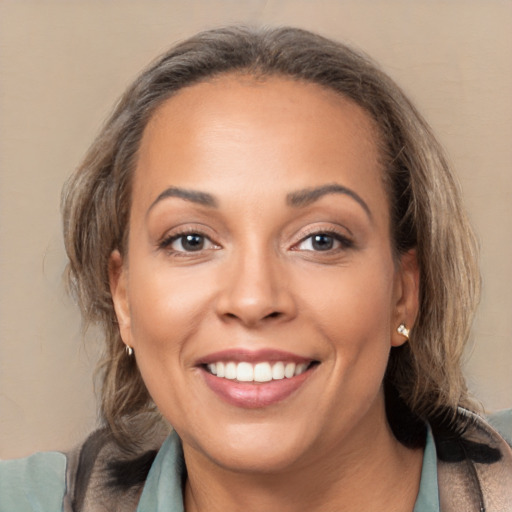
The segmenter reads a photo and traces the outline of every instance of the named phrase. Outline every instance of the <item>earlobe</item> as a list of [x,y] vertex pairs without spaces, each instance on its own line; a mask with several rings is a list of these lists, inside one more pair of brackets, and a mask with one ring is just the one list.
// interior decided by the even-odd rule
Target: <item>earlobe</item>
[[130,312],[128,296],[127,279],[127,270],[124,264],[122,256],[118,250],[114,250],[109,259],[109,282],[111,295],[117,319],[122,340],[128,346],[132,346],[131,331]]
[[419,283],[420,275],[416,252],[414,249],[401,255],[399,265],[397,289],[397,297],[394,322],[392,327],[391,342],[391,346],[400,346],[409,340],[409,332],[412,328],[417,317],[419,306]]

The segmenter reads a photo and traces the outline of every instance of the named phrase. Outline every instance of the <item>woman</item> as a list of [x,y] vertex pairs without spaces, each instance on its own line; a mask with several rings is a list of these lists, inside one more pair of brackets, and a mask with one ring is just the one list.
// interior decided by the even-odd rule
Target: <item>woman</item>
[[[30,510],[28,503],[39,503],[39,510],[281,510],[344,510],[443,511],[512,509],[512,451],[506,440],[477,414],[466,388],[459,363],[479,293],[475,243],[452,176],[427,125],[396,85],[367,59],[344,46],[298,29],[255,30],[229,27],[203,33],[175,47],[141,75],[127,91],[76,173],[69,180],[63,194],[64,228],[70,280],[87,322],[99,322],[105,330],[107,351],[103,364],[102,413],[105,425],[72,454],[44,454],[4,464],[1,475],[2,510]],[[492,420],[506,437],[512,432],[506,415]],[[11,484],[17,478],[27,481],[28,495]]]

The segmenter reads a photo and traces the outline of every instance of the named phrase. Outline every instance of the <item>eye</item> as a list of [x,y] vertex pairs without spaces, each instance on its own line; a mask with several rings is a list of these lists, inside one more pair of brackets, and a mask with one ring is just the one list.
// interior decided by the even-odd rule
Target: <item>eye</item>
[[162,247],[174,252],[180,253],[197,252],[207,249],[215,248],[216,246],[208,237],[200,233],[185,233],[171,236],[162,242]]
[[353,246],[351,240],[337,233],[323,232],[315,233],[302,240],[297,246],[297,250],[310,251],[329,251],[346,248],[349,248]]

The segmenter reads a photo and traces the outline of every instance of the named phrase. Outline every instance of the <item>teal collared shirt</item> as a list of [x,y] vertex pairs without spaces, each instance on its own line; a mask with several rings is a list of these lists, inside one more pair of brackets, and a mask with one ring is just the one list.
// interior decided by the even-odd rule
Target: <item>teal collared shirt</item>
[[413,512],[440,512],[438,484],[437,477],[437,459],[435,445],[430,427],[428,430],[423,459],[420,487]]
[[[0,512],[57,512],[63,510],[63,501],[66,490],[66,455],[56,452],[36,454],[28,458],[9,461],[0,461]],[[183,503],[181,485],[183,478],[184,464],[180,440],[176,434],[171,434],[162,445],[153,463],[144,486],[137,512],[183,512]],[[423,460],[420,488],[413,512],[439,512],[438,464],[433,436],[429,430]],[[512,409],[492,415],[488,420],[512,447]],[[507,494],[501,498],[510,499],[510,488],[498,490]]]
[[[37,453],[27,458],[0,462],[0,512],[61,512],[63,499],[66,489],[65,479],[66,457],[58,452]],[[184,466],[181,443],[177,435],[173,432],[163,444],[153,463],[147,479],[136,512],[184,512],[182,492],[182,477]],[[415,507],[413,512],[439,512],[435,445],[429,430],[424,454],[420,488]]]
[[[0,512],[57,512],[63,510],[63,502],[66,491],[66,468],[67,460],[64,454],[56,452],[36,454],[28,458],[8,461],[0,461]],[[181,444],[177,434],[173,433],[163,443],[151,467],[137,508],[137,512],[183,512],[182,482],[185,469]],[[431,432],[429,429],[425,446],[419,492],[413,512],[439,512],[438,464],[435,443]],[[512,447],[512,409],[495,414],[488,418],[489,423],[500,432],[506,442]],[[511,499],[509,486],[498,491],[504,493],[500,498]],[[507,472],[510,467],[510,458],[504,467]]]
[[[136,512],[184,512],[181,484],[182,480],[182,470],[184,466],[180,441],[176,434],[172,434],[163,444],[153,464],[149,474]],[[429,429],[424,455],[419,492],[413,512],[439,512],[439,504],[437,478],[437,464],[434,440]]]

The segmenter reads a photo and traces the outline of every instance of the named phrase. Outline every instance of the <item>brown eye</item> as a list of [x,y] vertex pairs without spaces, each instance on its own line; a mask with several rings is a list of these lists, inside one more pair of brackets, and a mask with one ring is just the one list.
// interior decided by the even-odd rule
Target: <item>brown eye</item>
[[215,245],[205,236],[198,233],[188,233],[179,235],[173,237],[165,243],[165,246],[171,250],[177,252],[196,252],[213,247]]
[[185,235],[180,238],[179,241],[183,250],[188,251],[197,251],[203,249],[205,244],[205,240],[203,236],[196,234],[188,234],[190,235]]

